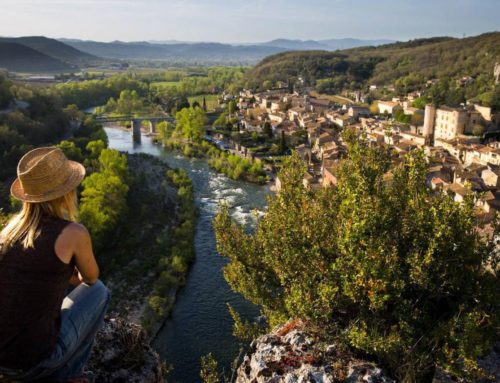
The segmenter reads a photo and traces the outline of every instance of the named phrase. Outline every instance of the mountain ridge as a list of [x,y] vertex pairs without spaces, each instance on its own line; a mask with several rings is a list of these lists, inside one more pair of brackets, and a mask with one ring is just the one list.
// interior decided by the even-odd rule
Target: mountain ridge
[[67,71],[76,69],[76,67],[48,55],[42,53],[34,49],[22,44],[11,42],[4,42],[0,41],[0,68],[4,68],[10,71],[29,72],[46,72]]

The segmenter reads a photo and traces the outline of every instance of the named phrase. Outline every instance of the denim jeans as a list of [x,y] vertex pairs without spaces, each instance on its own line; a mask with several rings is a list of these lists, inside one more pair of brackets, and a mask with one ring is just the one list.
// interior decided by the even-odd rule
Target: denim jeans
[[61,309],[61,328],[54,351],[50,357],[28,371],[13,371],[0,368],[0,372],[17,381],[35,381],[40,380],[50,382],[62,381],[80,376],[89,357],[95,336],[103,322],[110,298],[110,292],[100,280],[91,285],[83,283],[76,287],[63,301]]

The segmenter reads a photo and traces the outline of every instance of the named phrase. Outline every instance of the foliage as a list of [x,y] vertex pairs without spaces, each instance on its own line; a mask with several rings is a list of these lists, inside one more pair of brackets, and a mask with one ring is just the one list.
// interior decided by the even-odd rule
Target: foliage
[[485,131],[485,127],[479,124],[476,124],[473,126],[472,133],[475,136],[481,137],[484,133]]
[[231,178],[236,180],[245,178],[254,182],[264,183],[266,180],[266,175],[260,160],[254,158],[254,160],[243,158],[237,155],[220,151],[217,151],[209,160],[209,165],[218,171],[221,172]]
[[13,95],[10,89],[12,85],[11,81],[8,80],[6,76],[1,73],[0,74],[0,109],[7,107],[13,99]]
[[118,98],[122,91],[136,92],[141,97],[145,97],[147,93],[147,88],[146,84],[139,80],[134,78],[129,74],[113,76],[102,80],[91,80],[80,82],[73,82],[59,85],[55,87],[51,88],[51,92],[61,98],[64,104],[74,104],[81,108],[87,108],[105,104],[111,98]]
[[135,90],[122,90],[118,99],[110,98],[105,107],[106,112],[115,112],[119,114],[127,115],[139,111],[143,108],[144,104],[139,95]]
[[127,198],[128,188],[127,181],[129,176],[126,156],[115,150],[109,149],[103,149],[100,154],[98,161],[100,166],[99,171],[95,172],[86,178],[82,183],[83,187],[82,196],[80,206],[80,216],[82,221],[91,232],[95,247],[99,250],[106,245],[105,241],[113,231],[127,207]]
[[[403,43],[389,44],[377,47],[364,47],[334,52],[313,51],[307,52],[287,52],[267,57],[246,74],[241,83],[247,87],[264,89],[264,84],[274,83],[278,80],[297,85],[300,76],[306,86],[314,86],[319,93],[336,94],[346,89],[357,90],[373,84],[380,85],[395,85],[395,92],[391,95],[402,94],[415,90],[428,91],[425,87],[427,80],[450,78],[454,83],[447,84],[448,90],[444,92],[434,91],[432,102],[438,104],[457,105],[467,99],[485,95],[484,104],[488,104],[493,85],[492,71],[495,63],[500,60],[500,31],[463,39],[443,38],[422,39]],[[454,82],[465,76],[471,76],[474,80],[464,85]],[[496,108],[500,107],[499,103],[495,102]]]
[[319,83],[322,92],[329,93],[335,93],[345,85],[355,81],[361,82],[366,80],[370,77],[378,59],[370,57],[362,60],[351,60],[344,54],[336,52],[312,51],[303,51],[299,52],[286,52],[271,56],[263,60],[254,68],[245,75],[246,86],[264,89],[270,87],[270,84],[278,81],[289,82],[297,82],[300,78],[304,81],[305,85],[315,85],[318,80],[326,79],[330,82]]
[[[227,257],[230,263],[224,268],[224,276],[234,290],[261,307],[273,326],[294,317],[307,320],[323,340],[334,338],[354,348],[375,356],[401,381],[428,381],[437,362],[454,371],[473,377],[480,373],[474,361],[491,345],[499,320],[496,308],[499,286],[496,276],[486,270],[487,264],[499,261],[493,244],[481,238],[477,232],[472,197],[460,206],[445,194],[435,194],[425,186],[426,165],[421,151],[411,152],[400,166],[391,165],[389,154],[380,149],[371,148],[348,133],[345,138],[351,156],[338,167],[338,188],[310,191],[302,185],[304,166],[296,153],[287,160],[280,175],[282,190],[270,201],[267,214],[259,223],[254,234],[247,234],[224,209],[214,221],[219,253]],[[388,171],[392,174],[392,182],[385,176]]]
[[177,135],[185,138],[192,143],[192,141],[197,142],[201,140],[205,134],[204,128],[206,121],[206,115],[202,108],[196,107],[198,108],[185,108],[176,113],[176,131]]
[[264,328],[257,323],[251,323],[246,320],[242,320],[238,312],[227,302],[227,306],[234,323],[233,326],[233,336],[239,339],[244,340],[250,342],[255,339],[259,336],[263,334]]
[[[19,101],[27,102],[27,108],[0,114],[0,181],[15,175],[17,163],[22,156],[34,147],[44,145],[49,145],[57,142],[70,130],[70,118],[62,106],[59,98],[45,94],[43,90],[32,90],[21,86],[11,85],[9,89],[9,100],[15,94]],[[0,88],[11,83],[0,74]]]
[[399,122],[407,124],[411,123],[412,119],[412,116],[410,115],[406,115],[402,109],[399,109],[394,112],[394,119]]
[[200,377],[204,383],[219,383],[218,363],[212,355],[211,352],[205,356],[202,356],[201,361]]

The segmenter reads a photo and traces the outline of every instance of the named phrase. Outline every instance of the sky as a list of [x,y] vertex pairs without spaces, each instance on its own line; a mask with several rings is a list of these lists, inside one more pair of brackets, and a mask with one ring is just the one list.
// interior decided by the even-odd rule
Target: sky
[[19,36],[42,35],[55,38],[62,37],[101,41],[135,41],[158,40],[211,41],[237,43],[269,41],[276,38],[303,39],[358,38],[363,39],[374,39],[385,38],[403,41],[414,38],[446,35],[458,37],[475,35],[485,32],[500,30],[500,0],[0,0],[0,36]]

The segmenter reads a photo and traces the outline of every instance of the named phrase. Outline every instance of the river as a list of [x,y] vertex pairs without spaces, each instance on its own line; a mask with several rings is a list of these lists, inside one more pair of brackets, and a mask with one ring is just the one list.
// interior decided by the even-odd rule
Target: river
[[254,226],[258,216],[262,215],[266,205],[266,198],[270,193],[269,187],[232,180],[210,169],[205,160],[187,158],[175,152],[167,151],[152,142],[151,138],[143,136],[140,144],[133,143],[131,133],[120,129],[105,128],[111,148],[132,153],[147,153],[158,157],[165,161],[172,167],[185,169],[192,179],[196,204],[199,210],[195,241],[196,259],[190,271],[186,285],[180,292],[171,317],[167,321],[155,340],[154,345],[161,357],[174,366],[174,370],[168,377],[168,382],[187,383],[200,382],[199,369],[201,356],[211,353],[228,373],[230,364],[239,353],[240,343],[232,335],[232,321],[225,304],[229,303],[241,313],[243,318],[252,319],[258,315],[258,309],[245,300],[239,295],[232,292],[223,277],[222,268],[227,261],[217,253],[212,223],[220,202],[225,201],[231,208],[231,214],[236,220],[250,229]]

